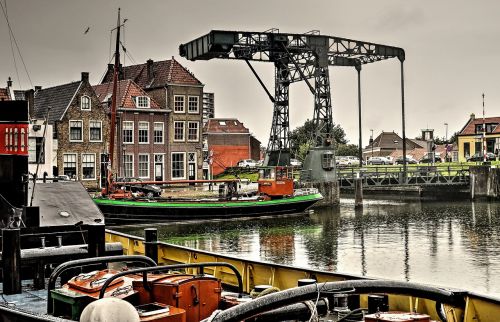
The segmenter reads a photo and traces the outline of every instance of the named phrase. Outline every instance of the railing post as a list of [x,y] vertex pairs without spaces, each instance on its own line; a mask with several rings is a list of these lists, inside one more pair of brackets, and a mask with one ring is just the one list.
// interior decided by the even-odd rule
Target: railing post
[[158,264],[158,246],[157,233],[157,229],[155,228],[148,228],[144,230],[145,234],[145,255],[150,258]]
[[89,257],[98,257],[105,256],[105,224],[92,224],[88,226],[88,251]]
[[2,229],[2,258],[3,280],[3,293],[7,295],[12,294],[21,294],[21,278],[20,274],[21,268],[21,257],[20,234],[20,228],[14,229]]

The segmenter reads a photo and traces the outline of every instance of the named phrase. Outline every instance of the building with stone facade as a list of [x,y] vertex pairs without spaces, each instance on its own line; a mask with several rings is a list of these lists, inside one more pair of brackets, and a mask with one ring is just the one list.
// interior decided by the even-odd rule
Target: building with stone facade
[[[203,84],[190,72],[172,57],[170,60],[158,61],[149,60],[143,64],[133,65],[119,68],[119,80],[130,79],[140,86],[151,98],[159,104],[160,108],[169,111],[169,120],[166,129],[168,148],[165,157],[165,180],[202,179],[202,168],[203,162],[201,129],[202,131],[202,116]],[[110,64],[102,82],[104,84],[112,81],[114,65]]]
[[[168,150],[168,140],[167,131],[169,124],[170,110],[163,108],[134,82],[129,79],[117,82],[117,130],[115,154],[115,165],[112,170],[120,177],[129,178],[138,177],[144,180],[164,181],[167,177],[165,167]],[[104,83],[93,87],[101,103],[110,110],[111,104],[113,83]]]
[[75,82],[44,89],[37,89],[34,94],[33,118],[40,120],[48,119],[48,124],[53,125],[53,148],[58,151],[53,175],[65,175],[71,178],[82,182],[85,187],[91,189],[97,189],[101,187],[100,177],[101,173],[100,165],[102,160],[105,160],[108,151],[109,133],[109,120],[107,110],[102,106],[89,81],[89,74],[82,71],[80,80]]

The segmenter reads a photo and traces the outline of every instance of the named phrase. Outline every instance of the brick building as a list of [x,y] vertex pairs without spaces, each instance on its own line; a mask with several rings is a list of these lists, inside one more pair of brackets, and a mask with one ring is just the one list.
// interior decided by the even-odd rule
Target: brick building
[[75,82],[44,89],[37,89],[34,95],[34,107],[33,118],[43,120],[48,116],[48,123],[53,125],[54,133],[54,147],[57,151],[56,168],[53,175],[66,175],[82,182],[85,187],[95,189],[100,188],[100,167],[101,161],[107,152],[108,145],[109,121],[106,109],[102,106],[89,81],[89,73],[82,72],[80,81]]
[[238,162],[243,159],[250,159],[259,160],[260,156],[260,141],[251,135],[249,129],[245,127],[243,123],[233,118],[221,119],[223,118],[209,119],[204,129],[204,134],[206,137],[211,164],[212,175],[216,175],[222,173],[227,167],[236,166]]
[[[165,156],[168,150],[167,130],[169,126],[169,117],[170,110],[160,107],[158,103],[152,99],[132,80],[123,80],[118,82],[117,93],[117,131],[115,155],[113,169],[118,176],[130,178],[137,177],[147,180],[163,181],[166,177],[165,168]],[[105,83],[93,87],[101,103],[109,109],[111,108],[112,88],[112,83]]]
[[[169,111],[169,120],[166,130],[168,149],[165,159],[166,180],[202,179],[202,144],[201,138],[202,116],[203,84],[191,73],[173,58],[171,60],[159,61],[149,60],[143,64],[120,67],[119,80],[130,79],[140,86],[151,98],[159,104],[160,108]],[[102,83],[112,82],[113,65],[110,64]]]

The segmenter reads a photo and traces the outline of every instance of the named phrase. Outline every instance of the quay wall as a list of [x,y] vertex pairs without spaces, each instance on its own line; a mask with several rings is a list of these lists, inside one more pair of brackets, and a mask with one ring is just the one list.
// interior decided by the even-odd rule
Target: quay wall
[[[468,186],[460,185],[409,185],[407,186],[383,186],[363,187],[363,195],[378,198],[401,200],[421,200],[425,201],[446,200],[470,200],[470,190]],[[354,188],[343,187],[341,190],[341,196],[354,197]]]
[[484,198],[491,199],[500,199],[500,168],[493,167],[487,166],[470,166],[470,193],[471,199],[480,199]]

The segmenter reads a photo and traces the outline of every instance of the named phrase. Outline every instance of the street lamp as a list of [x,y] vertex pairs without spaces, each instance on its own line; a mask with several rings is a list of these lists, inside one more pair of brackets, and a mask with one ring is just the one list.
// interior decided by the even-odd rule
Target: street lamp
[[373,157],[373,129],[370,129],[371,133],[370,139],[371,149],[371,157]]

